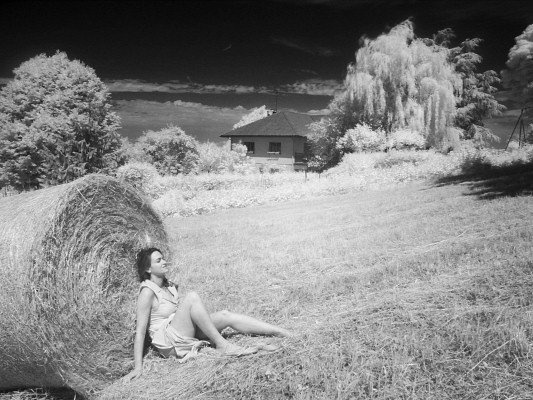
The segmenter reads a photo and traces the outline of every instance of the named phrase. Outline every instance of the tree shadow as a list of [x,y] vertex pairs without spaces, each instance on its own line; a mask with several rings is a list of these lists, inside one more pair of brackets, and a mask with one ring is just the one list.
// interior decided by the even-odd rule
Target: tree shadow
[[457,175],[441,178],[435,181],[436,186],[443,186],[457,184],[462,184],[467,186],[471,192],[467,194],[476,196],[481,200],[490,200],[505,197],[512,197],[533,195],[533,160],[525,162],[515,163],[511,165],[498,166],[494,166],[489,163],[480,161],[468,166],[463,166],[463,172]]
[[66,400],[87,400],[87,398],[79,393],[70,388],[64,387],[59,387],[55,388],[44,388],[22,389],[19,391],[0,391],[0,399],[5,394],[9,399],[12,395],[14,398],[23,398],[33,399]]

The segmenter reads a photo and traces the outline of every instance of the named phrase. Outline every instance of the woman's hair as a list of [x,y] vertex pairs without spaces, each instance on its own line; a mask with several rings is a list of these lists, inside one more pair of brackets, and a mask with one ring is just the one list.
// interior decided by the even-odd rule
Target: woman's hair
[[138,275],[141,282],[147,279],[150,279],[150,273],[146,272],[151,268],[151,254],[157,251],[163,254],[160,250],[154,247],[146,248],[141,250],[137,253],[136,262]]

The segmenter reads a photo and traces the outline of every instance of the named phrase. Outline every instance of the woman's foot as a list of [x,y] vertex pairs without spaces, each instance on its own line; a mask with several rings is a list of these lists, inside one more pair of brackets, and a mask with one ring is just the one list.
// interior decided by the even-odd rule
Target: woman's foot
[[295,336],[293,332],[290,331],[283,328],[279,328],[278,332],[274,335],[280,337],[290,338]]
[[260,350],[256,347],[247,348],[232,344],[228,342],[225,346],[220,346],[215,349],[224,356],[231,356],[235,357],[253,354]]

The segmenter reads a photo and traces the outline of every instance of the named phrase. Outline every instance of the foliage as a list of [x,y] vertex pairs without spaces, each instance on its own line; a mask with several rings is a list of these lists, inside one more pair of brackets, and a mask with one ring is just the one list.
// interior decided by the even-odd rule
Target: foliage
[[345,83],[346,99],[350,102],[351,108],[361,121],[389,132],[395,129],[408,127],[423,133],[429,143],[439,146],[446,134],[446,128],[452,124],[455,113],[455,102],[454,91],[460,89],[461,82],[448,59],[448,50],[439,46],[427,46],[423,40],[415,38],[412,23],[405,21],[374,40],[365,39],[361,48],[357,51],[355,64],[349,65]]
[[254,109],[250,112],[250,113],[243,116],[240,121],[235,124],[234,124],[232,129],[236,129],[245,125],[249,124],[258,120],[266,117],[270,115],[270,111],[266,109],[265,105],[262,106]]
[[[476,72],[477,67],[483,58],[475,52],[482,40],[478,38],[464,40],[459,46],[450,48],[448,58],[461,78],[462,82],[461,90],[456,92],[457,100],[457,113],[453,124],[464,131],[466,139],[472,138],[478,131],[476,127],[483,127],[483,118],[490,118],[500,114],[506,108],[495,99],[494,94],[497,90],[495,86],[501,82],[496,71],[488,70],[482,73]],[[425,39],[425,43],[431,46],[440,46],[448,48],[455,35],[451,29],[447,28],[438,32],[432,39]],[[484,129],[485,135],[491,133]]]
[[345,151],[359,151],[358,146],[346,145],[353,142],[354,129],[359,123],[376,132],[383,130],[387,136],[387,147],[409,147],[418,148],[433,147],[445,150],[459,147],[461,139],[473,139],[479,143],[487,143],[498,139],[487,129],[483,128],[483,119],[500,114],[505,108],[493,98],[499,79],[495,71],[476,72],[477,65],[481,62],[481,57],[474,52],[482,40],[476,38],[463,41],[458,47],[449,48],[454,35],[451,29],[445,29],[434,35],[432,39],[416,38],[411,21],[407,20],[373,40],[363,38],[354,63],[349,65],[344,85],[344,91],[338,94],[329,105],[329,115],[322,120],[312,125],[309,140],[314,155],[324,160],[324,169],[339,163]]
[[516,44],[509,50],[508,59],[506,63],[507,68],[502,71],[503,83],[504,87],[512,89],[513,94],[524,106],[528,103],[533,102],[533,24],[527,27],[522,34],[515,38]]
[[[342,129],[337,123],[334,116],[330,117],[326,117],[309,125],[309,131],[307,138],[311,152],[308,156],[308,165],[315,170],[319,171],[337,164],[340,160],[342,156],[341,150],[337,147],[337,141],[341,138],[343,133]],[[343,114],[335,114],[340,116]]]
[[228,162],[224,165],[223,172],[233,172],[240,173],[244,174],[249,173],[255,170],[255,162],[247,154],[247,147],[243,144],[237,143],[239,144],[233,144],[230,153],[230,158],[226,161]]
[[126,164],[118,168],[116,172],[117,178],[121,181],[126,182],[144,192],[148,192],[153,185],[155,180],[160,177],[156,169],[152,164],[134,161]]
[[467,139],[470,139],[473,144],[478,148],[482,148],[490,146],[500,142],[501,138],[495,135],[488,129],[482,126],[476,124],[472,124],[469,130],[467,135]]
[[217,173],[231,172],[248,173],[255,169],[255,163],[247,154],[247,149],[245,145],[241,144],[234,144],[231,149],[226,144],[220,145],[210,142],[198,144],[199,159],[198,172]]
[[108,173],[116,168],[122,161],[120,157],[120,138],[117,132],[120,126],[120,119],[111,109],[108,89],[96,75],[93,69],[76,60],[70,61],[65,53],[57,52],[54,56],[39,55],[23,63],[14,70],[14,78],[0,92],[0,186],[10,185],[20,190],[48,186],[71,181],[88,173],[99,172]]
[[377,129],[373,130],[371,127],[364,123],[358,124],[352,129],[348,129],[344,135],[338,140],[336,146],[340,149],[342,153],[361,152],[367,151],[368,152],[373,152],[383,150],[385,147],[385,143],[386,139],[385,134],[381,129]]
[[198,145],[199,161],[198,166],[198,170],[201,174],[203,172],[210,173],[215,172],[219,172],[224,164],[224,159],[228,156],[229,150],[226,146],[220,146],[215,143],[211,142],[207,142],[205,143],[201,143]]
[[413,130],[409,129],[399,129],[392,132],[389,136],[387,143],[387,148],[392,149],[415,149],[420,150],[425,148],[425,139],[422,134]]
[[239,208],[302,198],[345,193],[379,187],[391,187],[409,182],[440,178],[461,173],[463,166],[476,157],[472,154],[481,154],[493,165],[521,162],[524,158],[530,159],[533,155],[522,150],[510,152],[477,150],[472,147],[453,151],[446,155],[431,149],[426,151],[392,149],[387,152],[363,152],[346,154],[338,165],[321,174],[309,171],[305,174],[292,172],[282,172],[275,174],[261,174],[255,173],[245,174],[225,172],[218,173],[156,177],[145,194],[154,199],[154,206],[164,215],[188,216],[207,213],[224,208]]
[[197,171],[199,161],[198,146],[198,142],[192,137],[188,135],[179,127],[170,125],[158,131],[154,131],[150,130],[143,133],[133,146],[133,150],[129,154],[131,160],[143,162],[148,162],[154,165],[160,175],[175,175],[181,173],[193,173]]
[[[525,164],[533,160],[533,151],[531,146],[511,151],[477,149],[472,146],[465,146],[446,155],[431,149],[426,151],[404,150],[390,150],[386,152],[365,152],[345,154],[341,162],[335,167],[320,175],[312,172],[305,174],[290,172],[283,172],[275,174],[261,174],[255,173],[245,174],[226,172],[214,174],[203,173],[196,175],[158,176],[146,176],[146,185],[137,185],[148,196],[154,199],[154,207],[164,216],[174,215],[184,217],[208,213],[219,209],[248,207],[277,202],[379,188],[389,188],[404,183],[450,177],[459,174],[463,171]],[[135,173],[128,175],[135,178]]]

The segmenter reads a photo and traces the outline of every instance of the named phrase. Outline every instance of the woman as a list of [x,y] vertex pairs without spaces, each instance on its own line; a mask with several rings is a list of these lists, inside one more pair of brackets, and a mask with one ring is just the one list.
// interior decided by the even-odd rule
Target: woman
[[142,375],[143,354],[146,332],[148,331],[152,341],[152,346],[162,355],[166,357],[174,356],[184,359],[195,354],[200,347],[209,344],[206,340],[210,341],[220,353],[234,356],[250,354],[256,352],[257,348],[248,349],[229,343],[219,332],[228,327],[246,334],[259,334],[285,337],[292,336],[289,331],[245,315],[233,313],[225,310],[210,314],[206,310],[199,296],[194,292],[188,293],[182,301],[178,303],[178,294],[175,286],[167,280],[166,275],[169,271],[167,262],[163,257],[161,251],[156,248],[149,248],[140,251],[137,256],[137,267],[141,285],[137,303],[136,333],[134,344],[134,355],[135,365],[134,370],[124,377],[125,382]]

